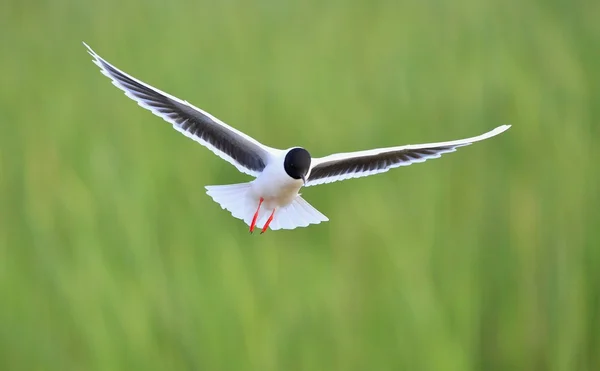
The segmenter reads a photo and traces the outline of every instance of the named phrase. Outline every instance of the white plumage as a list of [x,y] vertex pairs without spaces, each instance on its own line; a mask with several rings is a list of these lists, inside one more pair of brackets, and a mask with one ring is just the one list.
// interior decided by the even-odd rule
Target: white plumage
[[504,125],[479,136],[455,141],[393,147],[346,153],[341,153],[319,158],[312,158],[306,150],[300,147],[283,150],[269,147],[221,121],[217,118],[189,103],[153,87],[125,73],[103,59],[84,43],[102,73],[111,79],[113,84],[141,106],[172,124],[176,130],[206,147],[218,156],[235,166],[241,172],[256,177],[252,182],[228,185],[206,186],[207,194],[224,209],[250,226],[251,233],[257,227],[263,230],[292,229],[328,221],[326,217],[305,201],[298,193],[302,186],[311,186],[386,172],[390,169],[440,157],[444,153],[454,152],[457,148],[490,138],[507,130],[510,126]]

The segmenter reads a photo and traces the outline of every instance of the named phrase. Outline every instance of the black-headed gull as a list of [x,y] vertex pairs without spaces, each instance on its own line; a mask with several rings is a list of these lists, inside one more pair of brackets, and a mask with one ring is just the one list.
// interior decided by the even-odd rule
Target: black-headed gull
[[386,172],[390,169],[426,161],[475,142],[490,138],[507,130],[510,126],[504,125],[479,136],[465,139],[445,142],[402,146],[336,154],[314,159],[306,149],[299,147],[282,150],[269,147],[224,123],[210,114],[188,103],[149,85],[125,73],[103,59],[84,43],[102,73],[111,79],[113,84],[141,106],[172,124],[176,130],[206,147],[242,172],[256,178],[250,182],[230,185],[206,186],[207,192],[222,208],[230,211],[232,215],[248,224],[252,233],[257,226],[264,232],[268,229],[294,229],[329,220],[304,200],[298,193],[302,186],[311,186]]

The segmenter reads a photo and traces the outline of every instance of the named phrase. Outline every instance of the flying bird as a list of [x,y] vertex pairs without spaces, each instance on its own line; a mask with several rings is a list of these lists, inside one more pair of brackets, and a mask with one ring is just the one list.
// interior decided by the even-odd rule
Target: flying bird
[[87,44],[83,43],[102,73],[112,80],[113,84],[139,105],[172,124],[174,129],[201,144],[242,172],[256,178],[250,182],[228,185],[206,186],[207,194],[223,208],[227,210],[236,218],[243,220],[248,226],[251,233],[258,227],[263,234],[268,228],[273,230],[297,228],[328,221],[326,217],[302,198],[299,193],[300,188],[382,173],[390,169],[422,162],[439,157],[445,153],[453,152],[458,148],[493,137],[509,129],[510,125],[500,126],[484,134],[470,138],[444,142],[401,146],[335,154],[315,159],[304,147],[294,147],[283,150],[267,146],[187,102],[142,82],[117,68],[94,52]]

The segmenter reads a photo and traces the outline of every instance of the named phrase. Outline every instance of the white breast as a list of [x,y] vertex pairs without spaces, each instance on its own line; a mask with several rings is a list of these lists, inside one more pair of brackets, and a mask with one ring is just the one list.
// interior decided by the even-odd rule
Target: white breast
[[262,197],[264,200],[264,207],[270,209],[283,207],[289,205],[296,197],[300,188],[302,187],[303,183],[302,179],[297,180],[290,177],[285,171],[283,165],[283,158],[271,162],[255,180],[251,182],[251,192],[257,200]]

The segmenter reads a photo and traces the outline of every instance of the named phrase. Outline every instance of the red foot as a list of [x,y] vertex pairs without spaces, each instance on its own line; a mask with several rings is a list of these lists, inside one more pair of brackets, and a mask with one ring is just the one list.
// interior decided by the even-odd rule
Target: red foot
[[259,201],[259,204],[257,209],[253,217],[250,227],[249,232],[252,233],[253,233],[255,227],[259,212],[261,206],[264,200],[262,197],[261,197]]
[[268,228],[273,219],[275,211],[275,209],[274,208],[270,216],[262,229],[261,234],[263,234]]

